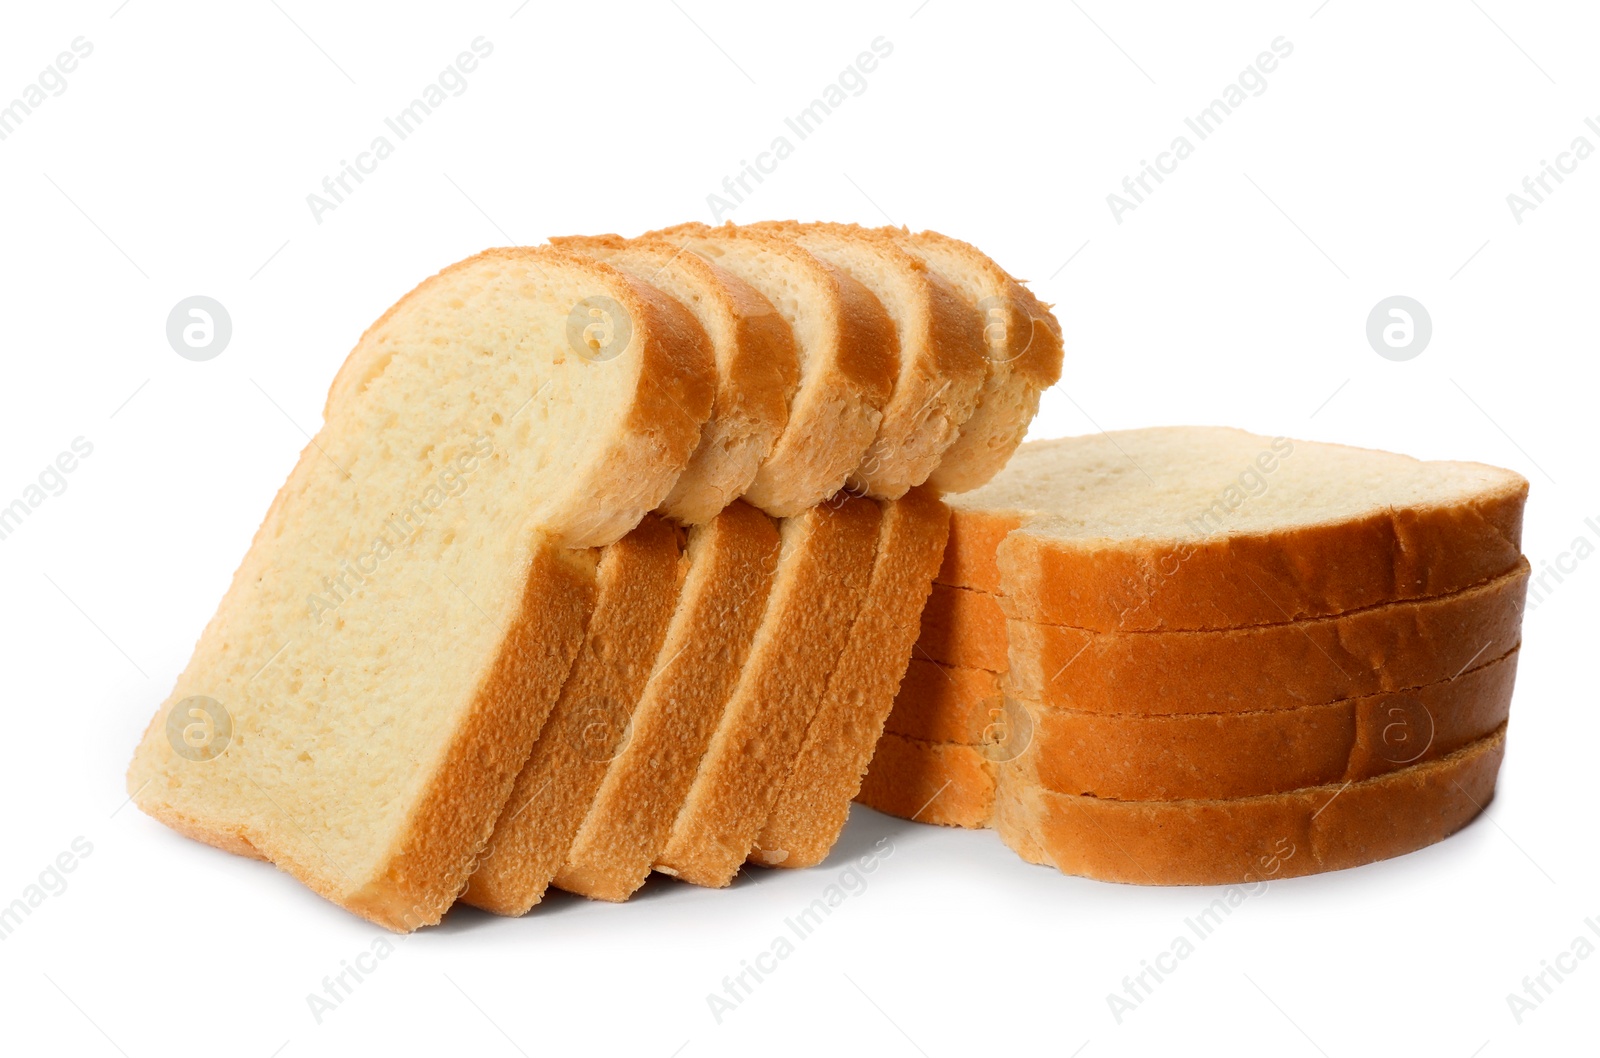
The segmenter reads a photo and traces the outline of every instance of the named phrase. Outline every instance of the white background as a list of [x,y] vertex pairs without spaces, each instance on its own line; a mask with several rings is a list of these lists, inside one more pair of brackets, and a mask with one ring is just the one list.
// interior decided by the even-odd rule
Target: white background
[[[733,219],[822,218],[937,228],[977,243],[1055,304],[1069,340],[1064,382],[1046,397],[1033,436],[1195,421],[1514,467],[1533,482],[1524,547],[1539,570],[1600,519],[1594,467],[1598,160],[1587,160],[1519,224],[1506,198],[1600,116],[1596,15],[1577,6],[1458,2],[1167,5],[955,3],[761,5],[685,0],[607,6],[537,0],[335,9],[301,0],[100,3],[14,6],[0,35],[0,103],[83,35],[94,52],[0,147],[4,364],[0,503],[10,503],[80,435],[94,451],[0,548],[6,735],[0,742],[0,903],[9,903],[80,835],[94,850],[0,948],[0,1039],[6,1052],[155,1055],[395,1053],[921,1053],[1436,1055],[1594,1053],[1600,958],[1589,959],[1518,1025],[1505,999],[1600,916],[1592,790],[1600,737],[1593,666],[1600,559],[1584,562],[1530,615],[1501,790],[1487,817],[1440,846],[1381,865],[1275,885],[1239,910],[1119,1026],[1106,1003],[1214,894],[1095,884],[1022,863],[992,835],[914,826],[857,807],[842,848],[859,851],[888,835],[894,855],[719,1026],[705,1000],[839,875],[842,856],[813,871],[753,873],[720,893],[660,880],[624,907],[555,896],[521,921],[459,911],[407,940],[319,1025],[305,999],[381,934],[269,868],[186,841],[123,804],[125,764],[318,416],[328,381],[365,326],[427,273],[489,245],[712,218],[705,198],[881,35],[894,49],[853,95],[732,213]],[[305,200],[479,35],[495,49],[467,82],[319,225]],[[1116,222],[1105,200],[1280,35],[1294,52],[1143,204]],[[173,304],[195,293],[220,299],[233,319],[232,344],[209,363],[180,360],[163,333]],[[1431,345],[1408,363],[1379,358],[1363,334],[1369,309],[1393,293],[1420,299],[1435,324]]]

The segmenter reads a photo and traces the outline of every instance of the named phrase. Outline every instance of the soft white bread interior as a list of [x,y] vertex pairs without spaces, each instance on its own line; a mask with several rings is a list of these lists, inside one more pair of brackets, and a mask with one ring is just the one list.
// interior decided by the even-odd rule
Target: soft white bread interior
[[461,888],[576,652],[593,594],[594,553],[569,547],[613,542],[665,496],[693,450],[711,406],[711,360],[704,334],[685,311],[662,294],[604,265],[553,250],[492,250],[448,268],[415,288],[365,333],[334,383],[324,424],[290,473],[177,684],[148,727],[128,772],[128,788],[142,809],[185,833],[231,850],[266,857],[330,899],[393,930],[436,922]]

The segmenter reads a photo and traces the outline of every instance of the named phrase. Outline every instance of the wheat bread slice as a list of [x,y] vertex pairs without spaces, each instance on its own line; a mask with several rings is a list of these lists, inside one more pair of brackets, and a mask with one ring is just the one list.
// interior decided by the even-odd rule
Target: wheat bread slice
[[778,526],[762,512],[736,501],[710,522],[690,530],[687,552],[689,568],[651,677],[632,712],[628,736],[610,761],[553,882],[560,888],[599,900],[622,901],[642,885],[665,844],[760,627],[778,568],[781,544]]
[[927,481],[945,493],[965,492],[982,485],[1000,471],[1023,439],[1038,409],[1040,394],[1059,379],[1063,358],[1062,331],[1049,308],[990,258],[965,242],[929,230],[914,235],[903,229],[880,229],[950,282],[952,287],[982,322],[989,368],[976,405]]
[[566,858],[574,836],[591,805],[609,765],[629,736],[632,713],[646,686],[675,611],[688,560],[682,549],[682,532],[659,518],[648,515],[632,533],[605,549],[599,561],[597,598],[582,647],[504,807],[461,899],[468,904],[502,915],[522,915],[537,904]]
[[[128,789],[143,810],[199,840],[266,858],[339,905],[396,931],[436,922],[464,884],[576,651],[593,594],[594,555],[569,545],[609,543],[660,502],[691,453],[711,404],[710,355],[698,325],[667,297],[604,266],[553,250],[486,251],[423,282],[367,330],[334,382],[326,420],[281,488],[191,660],[141,740],[128,773]],[[602,307],[605,342],[569,343],[571,313],[584,304]]]
[[1399,856],[1442,840],[1469,824],[1492,800],[1505,745],[1505,727],[1446,756],[1366,780],[1246,798],[1166,801],[1123,801],[1054,793],[1017,781],[1009,770],[1002,768],[993,821],[1004,842],[1024,858],[1075,875],[1108,881],[1156,885],[1220,885],[1261,882],[1347,868]]
[[713,409],[689,464],[661,505],[662,513],[686,524],[704,523],[746,492],[787,424],[789,407],[799,383],[799,358],[791,327],[770,301],[743,280],[668,241],[647,239],[626,240],[616,235],[551,238],[552,245],[606,262],[680,300],[708,334],[718,373]]
[[769,222],[752,226],[783,235],[864,285],[883,305],[893,323],[900,368],[876,436],[847,483],[856,492],[893,500],[930,478],[976,408],[990,368],[982,321],[974,305],[963,299],[946,278],[904,248],[894,232],[850,224]]
[[749,854],[795,760],[867,593],[883,514],[876,502],[847,493],[782,522],[782,550],[766,611],[738,680],[654,868],[698,885],[718,887],[729,885]]
[[979,830],[989,826],[995,803],[998,765],[982,747],[960,743],[931,741],[886,731],[879,741],[856,798],[858,803],[893,816],[917,822]]
[[986,670],[949,665],[918,656],[910,660],[885,726],[885,731],[934,742],[951,742],[975,745],[991,738],[993,729],[1003,716],[1004,700],[1000,674]]
[[1273,699],[1264,700],[1262,710],[1157,716],[1092,714],[1022,702],[1030,713],[1031,740],[1014,764],[1024,781],[1052,791],[1128,801],[1163,801],[1193,798],[1237,798],[1368,778],[1442,756],[1492,733],[1508,719],[1519,651],[1514,650],[1459,675],[1424,686],[1286,709]]
[[1009,693],[1028,701],[1086,712],[1125,714],[1215,713],[1287,708],[1421,686],[1446,679],[1482,662],[1503,655],[1518,643],[1530,568],[1524,559],[1511,572],[1458,592],[1292,622],[1232,630],[1143,633],[1100,633],[1023,621],[1009,621],[1010,665],[1003,682]]
[[835,493],[856,469],[877,434],[899,370],[894,327],[880,301],[857,280],[777,234],[729,225],[687,224],[648,234],[700,255],[749,284],[769,300],[791,326],[800,362],[800,384],[790,404],[787,425],[744,495],[746,501],[779,518],[797,515]]
[[1517,566],[1527,481],[1515,472],[1473,463],[1427,462],[1389,453],[1253,434],[1217,427],[1164,427],[1026,444],[990,485],[952,500],[958,523],[964,510],[1016,527],[999,545],[996,558],[1004,591],[999,600],[1010,617],[1100,631],[1155,631],[1233,628],[1329,616],[1390,602],[1448,594],[1499,576]]
[[895,500],[884,501],[876,555],[866,593],[798,753],[749,855],[750,862],[788,868],[808,867],[823,862],[840,835],[904,673],[918,629],[918,616],[940,563],[947,535],[948,509],[931,489],[919,486]]

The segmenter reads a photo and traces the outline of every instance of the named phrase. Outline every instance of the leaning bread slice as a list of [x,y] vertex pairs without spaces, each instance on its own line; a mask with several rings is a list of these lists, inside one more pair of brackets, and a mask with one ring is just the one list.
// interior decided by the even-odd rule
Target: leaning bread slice
[[690,531],[687,553],[689,570],[651,676],[631,716],[628,737],[608,765],[554,882],[559,888],[597,899],[623,901],[643,883],[668,837],[760,626],[778,565],[781,537],[771,518],[737,501],[711,521]]
[[662,513],[686,524],[705,523],[747,490],[787,424],[789,404],[799,383],[799,359],[790,325],[760,292],[725,270],[666,240],[625,240],[615,235],[552,238],[553,245],[609,263],[675,297],[691,311],[709,336],[717,367],[717,385],[713,409],[689,464],[661,506]]
[[522,915],[538,903],[562,864],[609,766],[628,738],[632,711],[644,690],[674,612],[687,562],[680,548],[680,531],[649,515],[631,534],[605,549],[599,563],[598,594],[583,646],[503,809],[461,900],[497,914]]
[[[171,696],[156,714],[129,767],[128,788],[144,811],[203,841],[264,856],[331,900],[393,930],[436,922],[463,886],[568,669],[592,598],[594,555],[567,546],[609,543],[660,502],[693,449],[711,404],[710,357],[698,325],[672,300],[608,267],[552,250],[494,250],[452,266],[414,289],[365,333],[335,381],[326,421],[289,475]],[[602,325],[588,337],[568,326],[579,305]]]
[[731,883],[752,848],[803,743],[807,728],[843,651],[869,583],[882,515],[876,502],[845,494],[783,522],[780,562],[767,607],[748,658],[675,821],[668,842],[654,864],[656,869],[699,885],[718,887]]
[[947,534],[948,510],[931,489],[915,488],[883,506],[878,545],[865,597],[796,757],[749,856],[752,862],[789,868],[806,867],[822,862],[839,837],[904,673],[918,630],[918,616],[940,563]]
[[1061,328],[1049,308],[991,259],[965,242],[929,230],[913,235],[903,229],[881,229],[947,279],[981,321],[988,358],[988,372],[974,412],[961,426],[959,434],[927,481],[944,492],[962,492],[981,486],[1001,470],[1023,439],[1038,408],[1040,394],[1059,379],[1063,357]]
[[1014,529],[999,545],[996,559],[1004,590],[1001,600],[1011,617],[1096,631],[1154,631],[1211,629],[1280,623],[1455,592],[1506,573],[1520,564],[1521,521],[1528,482],[1514,472],[1474,463],[1422,461],[1385,452],[1263,436],[1216,427],[1169,427],[1126,431],[1026,444],[991,484],[951,501],[957,522],[965,511]]
[[1269,699],[1262,710],[1161,716],[1093,714],[1030,704],[1031,741],[1014,765],[1028,782],[1058,792],[1132,801],[1164,801],[1191,798],[1236,798],[1365,779],[1442,756],[1492,733],[1508,719],[1519,652],[1513,651],[1454,677],[1424,686],[1288,709]]
[[927,740],[886,731],[879,741],[856,798],[859,803],[882,813],[917,822],[974,829],[988,828],[995,807],[997,764],[983,746]]
[[1065,873],[1108,881],[1156,885],[1219,885],[1262,882],[1346,868],[1398,856],[1443,840],[1469,823],[1491,801],[1505,746],[1505,727],[1442,758],[1359,782],[1312,787],[1285,793],[1221,800],[1124,801],[1055,793],[1017,781],[1002,768],[994,824],[1005,843],[1029,861],[1053,866]]
[[650,234],[702,256],[751,285],[767,298],[791,326],[800,360],[800,385],[791,402],[787,425],[743,498],[778,518],[797,515],[835,493],[855,471],[876,436],[899,370],[893,325],[879,300],[861,283],[788,240],[770,232],[735,227],[731,223],[721,227],[687,224]]
[[1450,678],[1476,664],[1504,655],[1520,641],[1523,605],[1531,567],[1522,559],[1511,572],[1455,593],[1366,608],[1338,615],[1238,629],[1158,633],[1099,633],[1014,619],[1008,623],[1010,667],[1003,682],[1010,693],[1028,701],[1090,713],[1127,714],[1222,713],[1290,708],[1421,686]]
[[962,298],[946,279],[904,248],[892,232],[847,224],[772,222],[754,226],[784,235],[862,284],[876,296],[894,323],[900,370],[876,436],[848,483],[857,492],[893,500],[930,477],[973,413],[990,370],[981,319],[975,306]]

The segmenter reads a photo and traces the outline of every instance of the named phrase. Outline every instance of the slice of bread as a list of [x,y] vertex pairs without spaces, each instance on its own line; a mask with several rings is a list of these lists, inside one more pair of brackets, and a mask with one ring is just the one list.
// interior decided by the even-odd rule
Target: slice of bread
[[947,280],[982,321],[990,367],[974,413],[961,426],[959,434],[927,481],[943,492],[962,492],[981,486],[1000,471],[1023,439],[1038,408],[1040,394],[1059,379],[1063,356],[1061,327],[1049,308],[993,261],[967,243],[930,231],[913,235],[903,229],[883,229]]
[[666,847],[656,859],[656,869],[699,885],[718,887],[730,884],[751,851],[802,745],[810,723],[847,642],[869,584],[883,516],[876,502],[842,493],[830,501],[782,522],[782,551],[767,608],[746,663],[679,812]]
[[605,549],[599,563],[598,595],[581,650],[503,809],[461,899],[468,904],[503,915],[522,915],[538,903],[562,864],[612,760],[625,744],[631,729],[631,714],[649,679],[673,615],[688,562],[681,549],[681,531],[649,515],[631,534]]
[[1472,666],[1503,655],[1520,641],[1523,604],[1531,568],[1524,559],[1511,572],[1459,592],[1292,622],[1240,629],[1165,633],[1093,633],[1074,628],[1021,621],[1009,622],[1010,668],[1003,682],[1011,694],[1028,701],[1087,712],[1123,714],[1217,713],[1281,709],[1421,686],[1449,678]]
[[1401,855],[1440,841],[1465,826],[1491,802],[1505,745],[1505,728],[1439,759],[1366,780],[1239,799],[1158,801],[1123,801],[1054,793],[1017,781],[1003,768],[994,823],[1005,843],[1031,862],[1051,865],[1065,873],[1114,882],[1161,885],[1221,885],[1262,882],[1351,867]]
[[749,856],[751,862],[788,868],[807,867],[823,862],[840,835],[893,702],[918,632],[918,618],[941,560],[947,535],[948,509],[930,488],[914,488],[896,500],[884,502],[877,549],[866,594],[797,755]]
[[1093,714],[1029,704],[1031,740],[1014,765],[1025,781],[1056,792],[1130,801],[1165,801],[1192,798],[1236,798],[1369,778],[1443,756],[1490,734],[1508,719],[1518,655],[1516,650],[1453,678],[1410,689],[1293,708],[1268,699],[1260,711],[1158,716]]
[[885,725],[885,731],[935,742],[952,742],[975,745],[992,739],[994,727],[1002,721],[1004,701],[1000,675],[990,671],[944,664],[921,657],[912,657]]
[[144,811],[203,841],[263,856],[340,905],[396,931],[436,922],[463,886],[578,648],[593,590],[594,555],[567,546],[612,543],[664,497],[693,450],[711,405],[711,361],[704,334],[678,304],[611,268],[555,250],[486,251],[420,284],[365,333],[333,384],[327,418],[282,487],[184,673],[146,731],[129,770],[127,788]]
[[764,615],[779,562],[781,544],[778,528],[765,514],[736,501],[711,522],[690,531],[688,550],[689,570],[651,678],[632,715],[630,736],[609,765],[555,880],[557,887],[596,899],[623,901],[644,882],[667,840],[742,669]]
[[686,524],[703,524],[746,492],[787,424],[790,404],[800,381],[799,357],[790,325],[764,296],[731,273],[672,243],[648,239],[625,240],[615,235],[551,238],[552,245],[599,259],[659,288],[685,305],[707,332],[715,358],[717,378],[714,406],[689,464],[660,507],[664,514]]
[[782,234],[867,287],[885,308],[894,325],[900,370],[874,440],[848,482],[853,491],[893,500],[928,479],[975,410],[990,368],[982,320],[974,304],[964,300],[944,277],[902,246],[896,232],[847,224],[772,222],[752,226]]
[[790,406],[788,424],[743,498],[778,518],[796,515],[834,494],[855,471],[876,436],[899,371],[894,327],[880,301],[855,279],[777,234],[727,225],[721,227],[687,224],[651,234],[706,258],[760,291],[792,327],[800,362],[800,383]]
[[995,807],[997,765],[981,747],[957,743],[930,741],[886,731],[880,739],[856,799],[859,803],[889,815],[918,822],[975,829],[988,828]]
[[984,488],[952,500],[958,522],[963,510],[1015,528],[996,552],[1009,616],[1097,631],[1153,631],[1231,628],[1330,616],[1381,604],[1453,593],[1508,572],[1520,563],[1521,520],[1528,482],[1513,472],[1473,463],[1425,462],[1390,453],[1253,435],[1237,429],[1173,426],[1025,444],[1003,473]]

